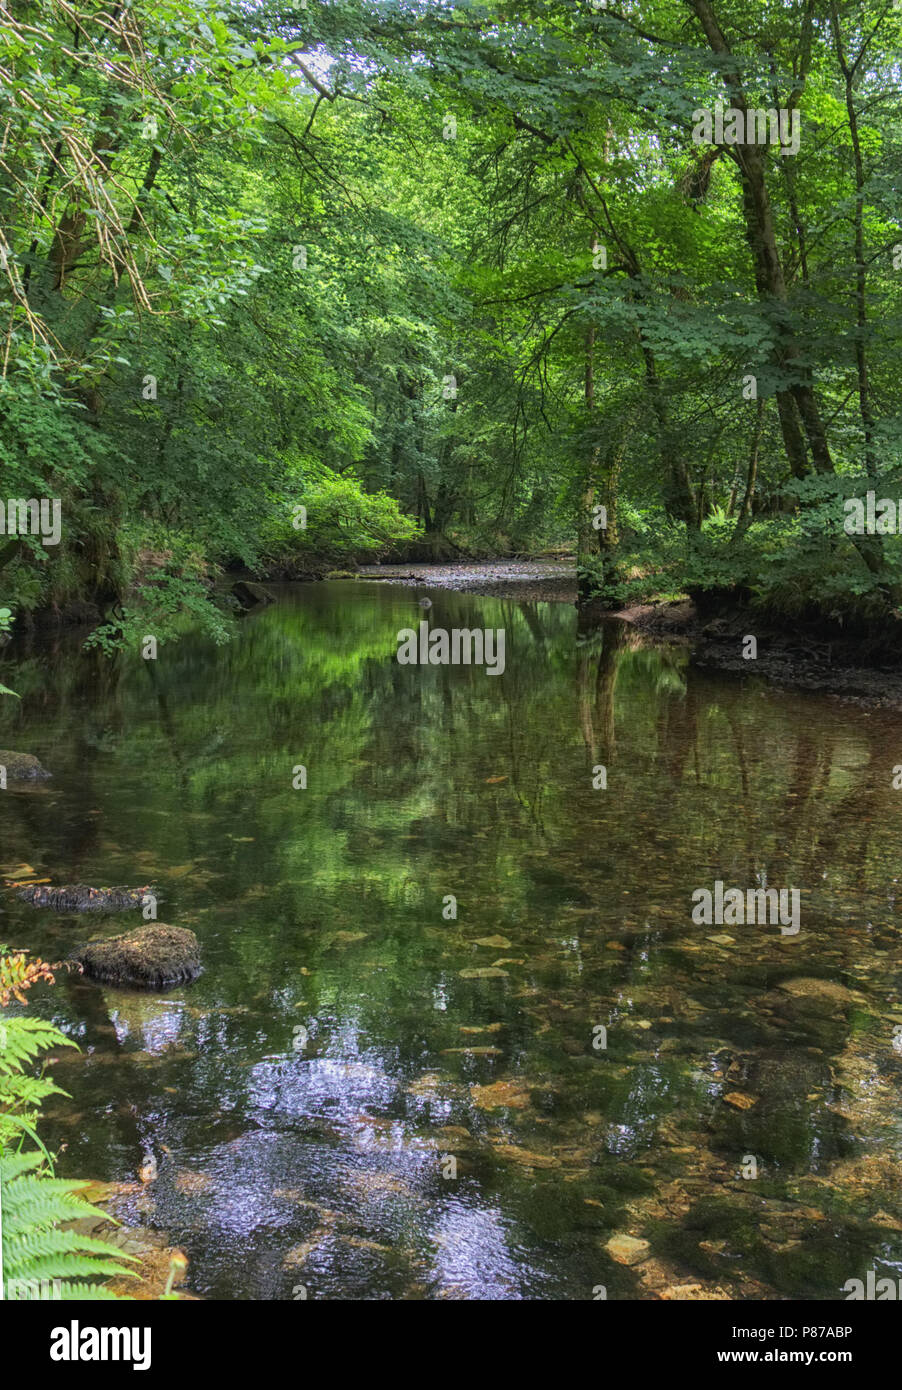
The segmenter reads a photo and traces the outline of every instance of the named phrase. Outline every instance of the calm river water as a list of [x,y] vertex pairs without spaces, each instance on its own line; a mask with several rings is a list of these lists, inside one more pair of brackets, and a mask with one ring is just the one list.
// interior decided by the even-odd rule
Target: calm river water
[[[902,1187],[899,1180],[902,1005],[902,932],[896,898],[902,865],[901,716],[694,672],[684,649],[646,643],[617,622],[582,641],[572,607],[434,591],[427,610],[417,589],[341,581],[281,589],[279,603],[245,619],[229,646],[198,639],[161,647],[157,661],[83,653],[74,637],[4,667],[4,679],[23,695],[0,710],[1,744],[41,757],[54,779],[0,793],[0,871],[70,883],[157,885],[160,920],[191,928],[201,940],[205,971],[195,984],[159,995],[108,989],[72,975],[33,992],[31,1008],[55,1020],[80,1046],[49,1068],[71,1097],[48,1103],[42,1132],[64,1174],[128,1183],[118,1215],[157,1228],[190,1256],[188,1287],[204,1297],[237,1299],[572,1299],[682,1297],[842,1299],[846,1280],[902,1276]],[[505,670],[398,664],[396,632],[426,618],[432,627],[505,629]],[[140,913],[65,918],[4,896],[0,937],[56,961],[88,936],[139,926]],[[729,886],[798,888],[801,927],[693,923],[693,891]],[[147,1153],[157,1158],[157,1180],[134,1184]]]

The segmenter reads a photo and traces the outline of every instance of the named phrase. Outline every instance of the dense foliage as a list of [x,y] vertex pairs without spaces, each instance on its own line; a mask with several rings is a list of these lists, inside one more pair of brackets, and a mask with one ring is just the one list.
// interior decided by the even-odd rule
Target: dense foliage
[[[312,573],[392,552],[427,557],[577,545],[585,588],[615,600],[685,589],[738,591],[777,611],[878,615],[895,606],[902,568],[898,536],[847,536],[841,503],[869,487],[891,498],[902,452],[898,381],[902,264],[899,200],[902,12],[888,0],[323,0],[245,2],[5,0],[0,5],[0,81],[5,113],[0,155],[0,440],[5,497],[60,497],[65,525],[56,548],[33,536],[0,538],[0,595],[18,612],[87,599],[106,617],[106,639],[186,610],[223,629],[209,602],[219,568],[242,564],[263,573]],[[717,103],[781,111],[799,126],[798,150],[696,140],[696,113]]]

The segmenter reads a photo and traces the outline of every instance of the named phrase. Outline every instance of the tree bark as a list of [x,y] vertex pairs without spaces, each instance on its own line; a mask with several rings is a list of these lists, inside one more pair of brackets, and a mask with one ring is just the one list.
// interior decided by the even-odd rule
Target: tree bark
[[[760,299],[786,303],[786,287],[766,179],[764,158],[759,146],[739,144],[729,149],[740,170],[744,189],[743,203],[747,238],[753,256],[757,288]],[[789,379],[781,395],[789,394],[796,405],[815,471],[826,473],[833,472],[833,464],[809,369],[803,365],[801,351],[793,330],[784,322],[779,323],[776,363]],[[711,50],[721,59],[732,60],[732,51],[721,29],[709,0],[687,0],[700,23]],[[787,456],[794,476],[803,476],[808,471],[800,434],[786,400],[778,405]],[[732,104],[745,115],[747,105],[738,66],[729,60],[723,71]]]
[[577,527],[577,568],[580,597],[587,597],[590,589],[589,581],[582,571],[592,552],[593,524],[592,526],[598,464],[598,447],[595,435],[596,424],[594,374],[595,325],[591,322],[586,328],[585,347],[584,397],[586,425],[589,442],[581,483]]
[[868,367],[865,343],[867,321],[863,218],[865,181],[853,87],[856,70],[864,49],[859,54],[859,58],[850,66],[844,54],[839,18],[834,0],[830,13],[838,62],[844,79],[846,108],[854,158],[856,193],[854,228],[854,244],[856,275],[856,324],[855,349],[859,402],[865,445],[865,466],[869,478],[877,478],[877,463],[874,447],[874,418],[871,410]]

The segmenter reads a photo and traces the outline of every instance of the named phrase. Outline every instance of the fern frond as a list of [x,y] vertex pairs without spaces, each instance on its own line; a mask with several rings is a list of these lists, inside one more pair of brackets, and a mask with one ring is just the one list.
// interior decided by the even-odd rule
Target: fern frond
[[101,1220],[108,1219],[103,1211],[87,1202],[72,1188],[72,1184],[64,1179],[56,1179],[39,1175],[30,1177],[23,1175],[10,1184],[9,1189],[4,1188],[4,1211],[7,1219],[18,1220],[21,1225],[48,1226],[56,1222],[91,1217]]
[[59,1296],[64,1299],[99,1298],[110,1299],[116,1297],[93,1282],[81,1283],[81,1277],[131,1275],[135,1258],[107,1242],[62,1224],[90,1217],[105,1219],[106,1214],[83,1199],[73,1183],[51,1177],[43,1170],[44,1160],[40,1153],[0,1153],[0,1193],[3,1202],[2,1261],[6,1283],[20,1289],[37,1288],[48,1282],[60,1281]]
[[43,1162],[43,1155],[28,1152],[12,1154],[0,1154],[0,1179],[4,1184],[13,1182],[23,1174],[40,1167]]
[[0,1050],[0,1072],[12,1073],[26,1063],[35,1060],[40,1053],[52,1048],[64,1046],[78,1047],[75,1043],[66,1037],[58,1028],[44,1020],[29,1017],[7,1018],[3,1024],[3,1046]]
[[95,1284],[83,1285],[64,1281],[59,1288],[58,1293],[60,1300],[65,1301],[132,1301],[125,1295],[114,1294],[107,1286]]
[[115,1275],[131,1276],[135,1272],[126,1265],[119,1265],[111,1260],[108,1253],[111,1247],[102,1242],[93,1241],[94,1248],[104,1253],[96,1258],[82,1252],[82,1242],[76,1239],[67,1250],[44,1254],[40,1254],[40,1247],[45,1241],[20,1241],[13,1253],[11,1265],[5,1271],[7,1280],[48,1280],[74,1278],[95,1274],[111,1277]]
[[[79,1284],[68,1281],[58,1281],[52,1285],[51,1301],[129,1301],[126,1296],[116,1294],[104,1285],[92,1284]],[[6,1296],[11,1301],[34,1301],[35,1294],[23,1289],[20,1293],[13,1284]]]

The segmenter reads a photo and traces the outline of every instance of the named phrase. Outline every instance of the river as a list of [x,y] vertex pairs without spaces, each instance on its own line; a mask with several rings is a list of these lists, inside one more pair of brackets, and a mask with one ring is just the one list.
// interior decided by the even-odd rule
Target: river
[[[0,793],[1,870],[84,884],[157,884],[160,919],[197,932],[205,970],[194,984],[159,995],[109,989],[72,974],[33,994],[32,1010],[54,1019],[82,1050],[58,1053],[49,1071],[70,1096],[47,1103],[42,1131],[62,1174],[124,1183],[119,1217],[161,1230],[190,1257],[188,1287],[202,1297],[235,1299],[842,1298],[847,1279],[902,1275],[900,1116],[902,792],[891,785],[902,751],[900,715],[694,671],[686,647],[654,645],[617,621],[580,637],[573,606],[465,594],[387,584],[339,581],[282,587],[277,604],[250,615],[225,647],[200,637],[161,647],[156,661],[84,653],[70,636],[3,667],[23,701],[3,704],[2,744],[39,756],[54,779]],[[399,664],[397,632],[426,620],[431,627],[505,630],[505,669]],[[141,914],[65,918],[4,896],[3,938],[56,961],[87,937],[138,926]],[[800,928],[693,922],[693,892],[728,886],[798,889]],[[159,1175],[143,1185],[135,1175],[152,1152]]]

